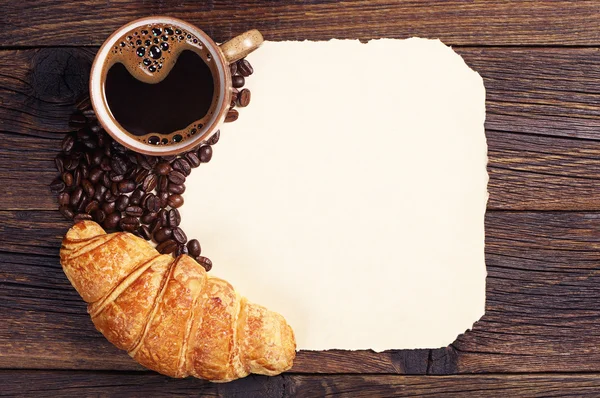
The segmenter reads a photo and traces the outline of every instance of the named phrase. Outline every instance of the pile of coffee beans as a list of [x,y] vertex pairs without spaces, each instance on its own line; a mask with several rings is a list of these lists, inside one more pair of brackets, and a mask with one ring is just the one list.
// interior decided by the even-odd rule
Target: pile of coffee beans
[[[184,204],[185,181],[193,169],[211,160],[213,152],[212,146],[218,142],[220,135],[219,130],[207,140],[186,153],[177,155],[157,157],[140,154],[127,149],[114,140],[99,126],[88,96],[78,101],[77,110],[71,117],[69,125],[75,130],[64,137],[60,153],[54,158],[59,175],[50,185],[51,190],[58,195],[59,210],[64,217],[73,221],[93,220],[103,226],[108,232],[125,231],[156,243],[159,253],[175,255],[188,254],[208,271],[212,268],[212,260],[201,255],[201,245],[197,239],[189,240],[180,226],[181,218],[178,208]],[[250,91],[246,89],[239,90],[245,83],[245,78],[254,72],[247,60],[243,59],[231,65],[234,90],[226,121],[235,121],[239,116],[234,106],[246,107],[250,100]]]

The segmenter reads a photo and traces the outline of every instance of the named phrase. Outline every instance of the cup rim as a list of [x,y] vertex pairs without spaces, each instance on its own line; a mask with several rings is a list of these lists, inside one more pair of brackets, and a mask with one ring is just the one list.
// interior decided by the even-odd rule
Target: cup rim
[[[122,145],[136,152],[156,156],[167,156],[181,153],[194,147],[209,137],[225,119],[231,93],[226,88],[231,86],[231,78],[228,72],[227,61],[216,43],[201,29],[185,21],[176,18],[165,16],[153,16],[138,19],[125,24],[111,34],[102,45],[95,57],[92,65],[89,82],[90,99],[98,121],[109,135]],[[155,145],[144,144],[126,134],[125,130],[114,117],[108,106],[102,82],[104,64],[112,48],[121,36],[132,29],[153,23],[163,23],[177,25],[194,33],[208,49],[216,63],[219,85],[219,99],[216,106],[216,111],[197,135],[180,143],[168,145]]]

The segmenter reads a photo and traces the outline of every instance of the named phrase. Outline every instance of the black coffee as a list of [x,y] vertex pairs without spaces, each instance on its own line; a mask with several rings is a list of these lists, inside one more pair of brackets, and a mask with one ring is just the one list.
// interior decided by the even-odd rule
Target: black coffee
[[155,133],[166,135],[184,129],[192,123],[203,118],[209,110],[212,102],[214,90],[214,80],[210,69],[204,60],[193,51],[185,50],[180,54],[171,70],[163,80],[157,83],[145,83],[133,77],[122,63],[117,63],[110,68],[107,74],[105,86],[105,94],[109,108],[115,118],[126,130],[135,135],[140,136]]

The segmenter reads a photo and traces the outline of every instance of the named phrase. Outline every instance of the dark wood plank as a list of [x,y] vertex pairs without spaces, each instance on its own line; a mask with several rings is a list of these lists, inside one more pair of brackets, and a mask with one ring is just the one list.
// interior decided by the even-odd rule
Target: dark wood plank
[[512,2],[499,0],[480,2],[467,2],[459,0],[410,1],[372,0],[329,1],[325,0],[297,1],[248,0],[232,2],[183,2],[176,0],[140,3],[132,0],[124,0],[116,2],[95,0],[87,2],[83,5],[55,0],[37,1],[26,0],[18,2],[0,2],[0,20],[10,33],[5,35],[2,45],[42,46],[53,45],[99,45],[112,31],[131,20],[145,16],[165,14],[184,19],[202,28],[217,41],[222,41],[251,28],[259,28],[268,40],[326,39],[333,38],[376,38],[383,37],[404,38],[413,36],[438,37],[452,45],[597,45],[600,41],[600,4],[596,1],[528,1]]
[[[526,372],[600,372],[600,332],[598,328],[600,287],[600,228],[600,212],[508,212],[489,212],[486,218],[487,301],[485,316],[450,347],[430,350],[392,350],[381,353],[357,351],[300,352],[292,371],[306,373],[443,374],[493,372],[503,373]],[[0,239],[4,242],[0,256],[0,327],[0,368],[121,369],[140,370],[138,366],[124,353],[111,346],[94,328],[81,301],[63,274],[57,258],[61,235],[67,230],[68,223],[58,223],[59,215],[54,212],[25,212],[3,211],[0,215]]]
[[[540,210],[600,210],[600,96],[600,52],[589,49],[458,49],[468,63],[483,75],[487,89],[487,132],[490,164],[489,209]],[[0,209],[55,209],[54,200],[47,186],[55,174],[52,159],[59,147],[59,141],[69,128],[67,122],[76,98],[87,89],[86,81],[94,51],[88,49],[50,48],[40,50],[4,51],[0,61],[3,73],[0,77],[0,141],[0,184],[7,188]],[[23,181],[32,181],[26,186]]]
[[248,398],[322,397],[326,396],[347,397],[415,397],[432,396],[457,397],[471,396],[495,398],[502,395],[513,397],[531,397],[596,396],[600,385],[600,374],[570,375],[566,374],[450,376],[440,377],[383,375],[325,375],[321,376],[299,375],[283,375],[274,377],[254,376],[224,384],[215,384],[192,378],[175,380],[153,373],[128,373],[61,371],[0,371],[0,382],[3,386],[1,394],[11,396],[54,396],[58,393],[63,397],[100,396],[116,396],[139,397],[171,395],[177,396],[192,395]]

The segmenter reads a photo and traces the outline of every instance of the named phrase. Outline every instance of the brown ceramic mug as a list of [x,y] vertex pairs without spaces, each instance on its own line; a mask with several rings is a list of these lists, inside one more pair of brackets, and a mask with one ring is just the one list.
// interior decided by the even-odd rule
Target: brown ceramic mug
[[[92,104],[99,122],[114,139],[129,149],[145,154],[157,156],[169,155],[185,152],[208,138],[219,129],[230,106],[232,89],[232,79],[229,65],[242,58],[259,47],[264,40],[258,30],[250,30],[222,44],[218,45],[200,29],[182,20],[163,16],[156,16],[133,21],[115,31],[103,44],[93,62],[90,79],[90,95]],[[179,56],[190,51],[201,57],[205,65],[197,69],[179,70],[179,77],[169,77],[171,71],[176,67]],[[198,83],[200,88],[195,94],[186,93],[192,102],[188,101],[189,109],[183,109],[181,120],[174,120],[182,107],[178,105],[175,112],[162,111],[182,99],[176,93],[187,90],[187,81]],[[161,85],[172,84],[167,89],[171,97],[157,98],[157,109],[150,111],[144,93]],[[127,100],[128,96],[137,95],[128,91],[120,92],[128,84],[141,86],[139,100]],[[197,82],[201,73],[206,73],[213,82]],[[169,125],[180,123],[173,131],[168,130]],[[194,112],[205,113],[194,121]],[[136,112],[144,114],[135,124]],[[197,105],[192,101],[205,96]],[[119,68],[123,70],[118,76]]]

